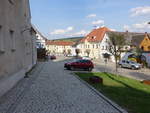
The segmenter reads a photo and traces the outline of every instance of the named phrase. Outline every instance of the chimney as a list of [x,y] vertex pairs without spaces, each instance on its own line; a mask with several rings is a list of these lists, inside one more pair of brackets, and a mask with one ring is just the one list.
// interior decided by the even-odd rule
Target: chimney
[[127,33],[130,31],[126,30],[126,34]]

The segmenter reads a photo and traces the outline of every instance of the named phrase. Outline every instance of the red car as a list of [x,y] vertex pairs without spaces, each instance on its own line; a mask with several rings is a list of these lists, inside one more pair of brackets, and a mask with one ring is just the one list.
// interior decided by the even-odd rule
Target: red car
[[91,60],[88,60],[80,59],[69,63],[65,63],[64,66],[64,68],[72,70],[77,69],[82,69],[90,71],[92,71],[92,70],[94,67],[94,65]]
[[56,56],[52,55],[53,56],[50,56],[51,61],[52,60],[56,59]]

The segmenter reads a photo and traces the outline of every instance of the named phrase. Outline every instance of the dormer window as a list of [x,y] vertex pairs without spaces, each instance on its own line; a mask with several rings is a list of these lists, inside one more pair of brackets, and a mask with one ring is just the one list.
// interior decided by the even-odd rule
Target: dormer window
[[96,37],[97,36],[92,36],[92,39],[95,39]]
[[108,42],[108,39],[106,39],[106,42]]

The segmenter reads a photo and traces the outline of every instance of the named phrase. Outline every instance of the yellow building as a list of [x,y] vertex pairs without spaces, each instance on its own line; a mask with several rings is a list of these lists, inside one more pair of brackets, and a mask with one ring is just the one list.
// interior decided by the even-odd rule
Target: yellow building
[[146,32],[144,38],[142,41],[139,46],[143,51],[150,51],[150,37]]

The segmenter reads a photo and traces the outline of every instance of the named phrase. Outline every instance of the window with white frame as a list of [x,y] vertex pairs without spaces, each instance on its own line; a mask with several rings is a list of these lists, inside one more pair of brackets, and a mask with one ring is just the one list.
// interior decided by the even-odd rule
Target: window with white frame
[[2,26],[0,26],[0,52],[4,52],[5,51],[4,48],[4,38],[2,34]]
[[94,45],[93,43],[93,47],[94,49]]
[[8,31],[10,32],[10,37],[12,42],[12,46],[11,50],[14,51],[16,50],[16,44],[15,46],[16,41],[15,43],[14,31],[12,30]]
[[105,50],[108,50],[108,46],[106,46]]
[[104,46],[102,46],[102,50],[104,50]]
[[96,47],[97,49],[99,45],[97,43]]

